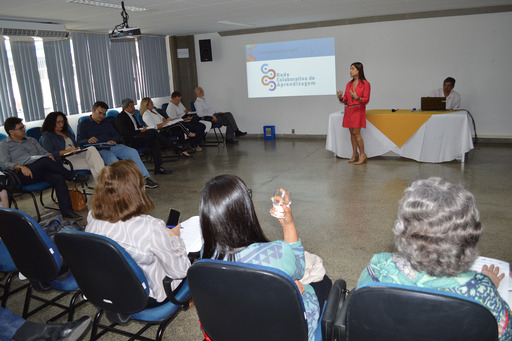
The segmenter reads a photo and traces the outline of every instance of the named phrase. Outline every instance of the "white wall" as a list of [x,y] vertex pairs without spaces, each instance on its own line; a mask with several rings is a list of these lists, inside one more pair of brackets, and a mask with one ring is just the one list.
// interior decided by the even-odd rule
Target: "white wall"
[[265,99],[248,99],[247,94],[245,59],[245,44],[328,37],[335,36],[337,88],[343,90],[349,79],[349,67],[352,62],[359,61],[365,65],[365,73],[372,87],[371,99],[367,109],[392,108],[407,109],[420,106],[420,97],[428,95],[432,89],[440,87],[447,76],[452,76],[457,80],[455,88],[462,96],[461,107],[468,109],[474,115],[479,136],[512,138],[512,38],[512,12],[503,13],[361,24],[344,26],[222,37],[217,34],[204,34],[195,36],[197,50],[199,39],[212,39],[213,62],[200,63],[199,52],[196,52],[199,85],[204,88],[208,101],[219,111],[232,111],[236,115],[240,128],[251,133],[262,133],[263,125],[276,125],[276,134],[290,134],[293,128],[297,134],[326,135],[329,114],[342,109],[335,96],[289,97]]

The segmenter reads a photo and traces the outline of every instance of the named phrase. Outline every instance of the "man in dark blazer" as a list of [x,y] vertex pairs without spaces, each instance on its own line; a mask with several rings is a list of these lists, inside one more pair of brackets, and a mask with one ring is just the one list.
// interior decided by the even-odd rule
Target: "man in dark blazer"
[[152,155],[155,168],[154,171],[155,174],[171,174],[172,171],[165,170],[162,166],[162,162],[161,147],[173,148],[172,142],[167,138],[161,135],[154,129],[148,129],[140,124],[134,115],[135,111],[134,100],[127,98],[122,101],[123,111],[116,117],[115,126],[122,138],[125,144],[134,148],[147,147],[151,150]]

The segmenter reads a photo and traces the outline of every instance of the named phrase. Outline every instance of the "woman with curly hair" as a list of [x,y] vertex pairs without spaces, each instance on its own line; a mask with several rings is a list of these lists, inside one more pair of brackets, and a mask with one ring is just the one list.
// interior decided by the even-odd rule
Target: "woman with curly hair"
[[438,177],[432,177],[426,180],[418,180],[405,190],[404,197],[399,201],[398,217],[393,228],[394,240],[398,249],[398,253],[382,253],[374,255],[359,279],[358,286],[372,282],[392,283],[433,289],[461,295],[472,299],[488,308],[497,320],[500,340],[510,340],[512,336],[512,328],[509,322],[510,308],[500,296],[497,289],[504,276],[499,274],[499,268],[483,266],[482,273],[469,270],[478,256],[477,244],[482,233],[482,227],[474,196],[460,185],[455,185]]
[[[46,116],[41,129],[42,135],[42,145],[48,152],[52,153],[56,160],[63,158],[67,153],[78,152],[82,149],[77,144],[75,137],[69,128],[68,120],[65,114],[61,112],[52,112]],[[67,156],[66,159],[73,165],[73,169],[85,169],[90,170],[94,179],[97,179],[99,172],[104,167],[104,162],[101,156],[95,147],[90,146],[81,152],[74,155]]]

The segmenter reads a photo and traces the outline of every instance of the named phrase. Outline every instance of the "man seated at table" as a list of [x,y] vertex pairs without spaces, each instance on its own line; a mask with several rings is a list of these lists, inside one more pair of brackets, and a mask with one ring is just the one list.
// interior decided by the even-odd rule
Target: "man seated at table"
[[105,163],[107,165],[119,160],[125,159],[129,159],[133,160],[141,171],[145,179],[145,184],[146,188],[155,188],[159,185],[151,179],[148,171],[141,160],[138,152],[134,149],[119,143],[121,137],[113,125],[114,118],[110,118],[105,119],[106,113],[109,107],[105,102],[97,101],[92,108],[92,113],[89,117],[78,124],[77,142],[81,146],[88,144],[103,143],[108,143],[112,146],[97,147],[97,148]]
[[443,87],[438,89],[434,90],[430,93],[430,97],[446,97],[446,110],[458,110],[460,106],[460,94],[454,90],[455,83],[455,79],[451,77],[447,77],[443,83]]
[[16,171],[23,185],[28,185],[43,181],[50,183],[55,189],[60,211],[64,218],[77,219],[83,218],[74,212],[68,190],[66,181],[85,182],[91,177],[88,175],[78,174],[63,167],[61,163],[56,161],[53,155],[44,149],[36,139],[25,136],[25,126],[20,118],[14,117],[10,117],[5,120],[4,129],[10,136],[0,143],[0,167],[4,170],[11,170]]
[[195,88],[195,94],[197,98],[194,104],[197,114],[207,120],[211,118],[212,123],[218,123],[222,125],[227,127],[226,132],[226,143],[231,144],[238,144],[238,141],[233,139],[235,135],[238,137],[248,134],[239,130],[236,122],[233,116],[230,112],[216,112],[213,108],[209,106],[204,97],[204,91],[201,87]]

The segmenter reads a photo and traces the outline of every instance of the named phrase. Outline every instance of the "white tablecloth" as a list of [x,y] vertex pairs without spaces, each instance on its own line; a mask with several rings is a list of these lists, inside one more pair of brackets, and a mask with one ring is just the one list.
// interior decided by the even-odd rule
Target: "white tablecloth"
[[[365,146],[365,152],[369,158],[392,152],[404,157],[423,162],[429,162],[433,163],[451,161],[458,158],[464,163],[464,154],[472,149],[473,145],[469,119],[466,110],[450,113],[432,115],[403,146],[399,147],[388,138],[367,120],[367,129],[362,128],[361,133]],[[326,149],[333,152],[339,157],[350,158],[352,154],[349,129],[342,127],[343,114],[338,112],[330,114],[327,137]]]

